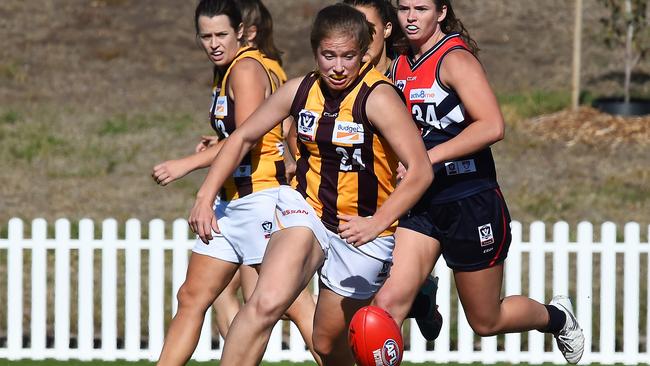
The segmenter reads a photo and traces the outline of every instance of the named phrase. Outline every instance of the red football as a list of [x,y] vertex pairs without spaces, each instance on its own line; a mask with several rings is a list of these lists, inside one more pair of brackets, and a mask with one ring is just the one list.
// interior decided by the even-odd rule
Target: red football
[[353,317],[350,323],[348,341],[357,362],[358,366],[396,366],[401,364],[403,352],[403,341],[400,329],[390,314],[381,308],[374,306],[367,306],[358,310]]

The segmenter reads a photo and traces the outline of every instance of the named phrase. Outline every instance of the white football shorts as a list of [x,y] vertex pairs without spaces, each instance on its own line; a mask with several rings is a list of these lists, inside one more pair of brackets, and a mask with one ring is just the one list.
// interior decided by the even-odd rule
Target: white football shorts
[[320,279],[324,285],[341,296],[356,299],[367,299],[373,297],[388,277],[390,268],[392,264],[392,254],[394,246],[394,236],[386,236],[378,238],[357,248],[349,244],[337,234],[327,229],[323,224],[312,207],[306,201],[299,192],[287,186],[279,187],[279,194],[273,230],[276,231],[291,227],[307,227],[311,229],[324,252],[325,260],[320,272]]
[[274,214],[276,207],[279,187],[275,187],[256,192],[232,201],[224,201],[217,199],[214,208],[221,234],[213,233],[213,238],[209,244],[205,244],[198,238],[193,248],[193,252],[234,263],[249,265],[261,264],[267,244],[273,230]]

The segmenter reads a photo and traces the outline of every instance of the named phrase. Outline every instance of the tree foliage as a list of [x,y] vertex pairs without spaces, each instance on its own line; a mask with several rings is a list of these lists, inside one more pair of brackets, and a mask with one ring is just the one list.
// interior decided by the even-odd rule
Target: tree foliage
[[604,7],[608,9],[608,16],[601,18],[601,23],[604,27],[604,41],[611,49],[624,49],[625,69],[625,100],[629,101],[629,87],[631,74],[631,70],[646,56],[650,50],[650,0],[598,0]]

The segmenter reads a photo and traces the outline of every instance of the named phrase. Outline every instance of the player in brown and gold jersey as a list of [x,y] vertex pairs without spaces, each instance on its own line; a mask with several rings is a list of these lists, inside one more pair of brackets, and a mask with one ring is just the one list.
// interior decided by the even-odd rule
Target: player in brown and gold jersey
[[[183,365],[188,361],[197,344],[206,310],[223,290],[241,265],[259,267],[270,236],[279,187],[286,184],[283,159],[281,154],[282,138],[281,125],[277,124],[260,137],[222,187],[220,199],[216,199],[211,206],[220,218],[221,233],[207,243],[198,240],[193,249],[185,281],[178,292],[178,310],[169,328],[158,365]],[[222,140],[186,158],[166,162],[155,167],[152,175],[159,184],[165,185],[196,169],[208,166],[221,148],[228,135],[241,128],[249,115],[274,91],[276,86],[258,50],[245,45],[241,14],[233,0],[201,0],[196,9],[195,23],[198,40],[214,66],[215,78],[210,116],[210,123]],[[292,307],[286,312],[291,319],[300,318],[303,322],[296,322],[307,344],[311,345],[314,304],[310,295],[298,299],[308,303],[298,308],[302,316],[296,317],[296,308]]]
[[[273,128],[277,122],[291,115],[296,119],[300,154],[297,173],[298,189],[282,186],[278,191],[273,232],[264,257],[257,285],[250,299],[239,312],[230,329],[222,355],[221,366],[257,365],[261,360],[273,326],[313,276],[319,269],[321,284],[314,322],[314,347],[326,365],[346,366],[355,363],[347,342],[347,329],[351,314],[369,303],[386,278],[391,264],[393,244],[392,233],[396,219],[414,204],[433,179],[421,139],[397,91],[383,75],[361,61],[372,38],[372,29],[362,13],[347,5],[337,4],[325,8],[318,13],[312,29],[311,44],[318,68],[316,73],[289,81],[275,93],[239,128],[226,141],[198,193],[189,221],[191,228],[204,242],[209,242],[222,228],[210,204],[230,174],[259,138]],[[401,184],[395,188],[394,170],[399,159],[407,169]]]

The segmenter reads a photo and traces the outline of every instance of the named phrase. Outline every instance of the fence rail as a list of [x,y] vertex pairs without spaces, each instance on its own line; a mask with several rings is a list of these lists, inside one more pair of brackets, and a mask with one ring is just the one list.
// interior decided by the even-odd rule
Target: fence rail
[[[117,222],[111,219],[101,222],[100,237],[95,238],[95,222],[85,219],[78,222],[78,235],[71,237],[71,223],[65,219],[56,220],[53,238],[48,236],[48,223],[41,218],[31,222],[31,238],[25,238],[23,221],[14,218],[9,221],[7,238],[0,238],[0,274],[6,273],[6,280],[0,279],[0,316],[7,318],[0,320],[0,359],[41,359],[156,360],[162,346],[165,328],[176,309],[175,294],[184,280],[190,250],[195,240],[189,236],[186,220],[174,220],[170,238],[165,236],[165,222],[157,219],[148,223],[148,237],[141,236],[142,224],[134,219],[127,221],[122,236]],[[650,363],[650,315],[649,226],[642,243],[640,224],[630,222],[624,226],[622,243],[617,240],[617,227],[611,222],[600,226],[599,241],[594,241],[594,226],[586,221],[578,225],[575,240],[571,240],[569,224],[562,222],[553,224],[551,238],[546,237],[546,224],[539,222],[531,223],[526,241],[521,223],[512,222],[513,242],[506,262],[504,288],[505,295],[523,293],[540,302],[546,302],[555,294],[569,294],[573,299],[579,321],[585,332],[586,344],[582,363],[629,364]],[[551,338],[538,332],[481,338],[473,334],[451,285],[451,273],[442,263],[434,270],[440,278],[438,302],[445,321],[440,337],[428,345],[415,326],[404,326],[407,348],[403,360],[415,362],[502,362],[539,364],[547,362],[561,364],[565,362]],[[274,329],[264,359],[268,361],[288,360],[297,362],[311,359],[295,325],[278,324]],[[194,359],[204,361],[220,358],[222,342],[212,323],[212,315],[208,313]]]

